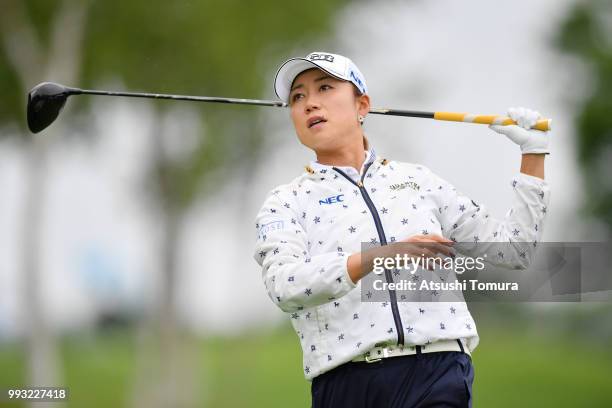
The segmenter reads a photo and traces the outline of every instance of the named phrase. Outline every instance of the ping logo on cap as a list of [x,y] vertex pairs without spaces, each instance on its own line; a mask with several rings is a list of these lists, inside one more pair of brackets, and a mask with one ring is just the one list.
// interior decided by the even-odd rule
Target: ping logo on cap
[[318,54],[314,53],[309,56],[310,61],[311,60],[314,61],[318,61],[322,60],[324,61],[333,62],[334,60],[334,56],[329,54],[321,54],[323,53]]

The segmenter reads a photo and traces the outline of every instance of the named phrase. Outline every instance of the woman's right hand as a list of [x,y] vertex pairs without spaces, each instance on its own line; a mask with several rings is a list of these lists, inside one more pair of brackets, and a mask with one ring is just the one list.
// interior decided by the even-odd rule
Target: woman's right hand
[[421,265],[429,265],[429,262],[424,262],[429,258],[440,258],[439,254],[452,257],[456,257],[452,246],[454,242],[436,234],[429,234],[427,235],[415,235],[391,244],[369,249],[368,250],[350,255],[347,262],[348,273],[353,283],[357,282],[373,269],[374,258],[394,258],[398,255],[403,256],[404,254],[414,258],[426,258],[421,261]]
[[[424,252],[427,255],[432,257],[439,253],[447,256],[454,257],[456,252],[452,248],[455,242],[442,236],[435,234],[428,234],[426,235],[414,235],[398,242],[400,248],[405,248],[405,250],[411,252],[398,252],[401,254],[405,253],[414,254],[413,252],[414,248],[418,248]],[[413,244],[409,246],[405,244]]]
[[[392,245],[392,252],[394,257],[396,253],[401,256],[405,254],[411,257],[418,258],[422,258],[421,265],[431,265],[426,259],[441,259],[440,255],[454,258],[457,255],[452,247],[454,242],[442,236],[435,234],[428,234],[426,235],[414,235],[398,242]],[[430,271],[434,268],[427,267]]]

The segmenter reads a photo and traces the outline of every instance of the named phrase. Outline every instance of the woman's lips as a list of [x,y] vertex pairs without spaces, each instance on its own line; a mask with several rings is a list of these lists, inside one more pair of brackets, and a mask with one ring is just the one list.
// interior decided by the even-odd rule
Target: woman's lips
[[308,118],[307,124],[308,128],[321,127],[323,123],[325,123],[327,120],[321,116],[315,116],[309,119]]

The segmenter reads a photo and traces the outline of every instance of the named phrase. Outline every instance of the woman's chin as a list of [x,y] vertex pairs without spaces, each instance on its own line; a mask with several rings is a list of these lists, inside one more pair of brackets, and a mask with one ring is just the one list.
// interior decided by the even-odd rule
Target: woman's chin
[[336,139],[332,135],[323,132],[316,135],[310,135],[306,138],[302,138],[302,144],[303,144],[311,149],[319,151],[320,149],[329,150],[339,147]]

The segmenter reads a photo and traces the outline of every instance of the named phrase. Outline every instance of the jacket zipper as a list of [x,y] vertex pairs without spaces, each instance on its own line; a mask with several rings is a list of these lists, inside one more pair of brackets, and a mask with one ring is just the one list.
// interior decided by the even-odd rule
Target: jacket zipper
[[[373,162],[369,162],[366,166],[359,182],[357,183],[342,171],[334,166],[333,169],[353,184],[356,185],[361,193],[364,200],[372,215],[377,231],[380,240],[381,246],[387,245],[387,242],[384,230],[377,210],[366,190],[363,183],[366,174]],[[389,290],[392,312],[397,332],[397,341],[398,345],[403,345],[404,343],[403,325],[400,317],[397,302],[397,296],[395,290]],[[385,268],[385,278],[388,283],[393,283],[393,279],[391,271]]]

